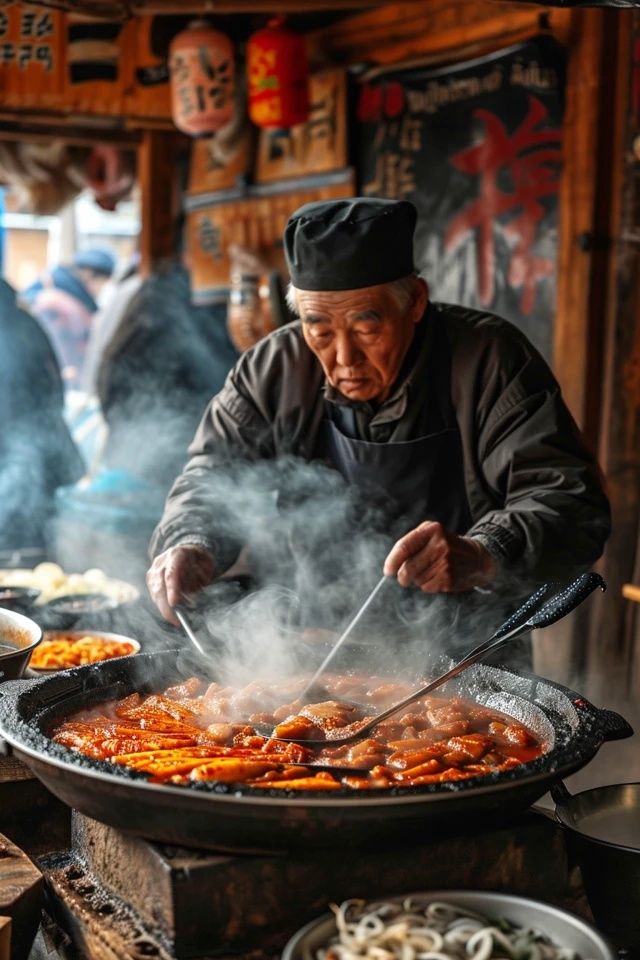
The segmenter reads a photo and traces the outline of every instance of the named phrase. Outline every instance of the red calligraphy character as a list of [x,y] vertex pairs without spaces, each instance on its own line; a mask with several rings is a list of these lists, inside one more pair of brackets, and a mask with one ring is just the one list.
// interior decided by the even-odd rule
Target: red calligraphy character
[[509,134],[503,122],[488,110],[481,109],[474,112],[474,116],[485,124],[485,139],[454,155],[450,160],[456,168],[465,173],[479,177],[478,196],[450,221],[445,236],[445,250],[455,249],[470,233],[478,233],[477,261],[480,299],[483,305],[490,306],[494,296],[495,242],[495,221],[502,217],[503,228],[512,245],[509,269],[509,283],[522,288],[520,308],[525,315],[534,308],[537,282],[552,273],[555,265],[550,258],[537,256],[531,252],[545,209],[541,201],[543,197],[558,193],[561,131],[543,126],[548,119],[548,111],[537,98],[529,95],[529,109],[526,117],[513,134]]

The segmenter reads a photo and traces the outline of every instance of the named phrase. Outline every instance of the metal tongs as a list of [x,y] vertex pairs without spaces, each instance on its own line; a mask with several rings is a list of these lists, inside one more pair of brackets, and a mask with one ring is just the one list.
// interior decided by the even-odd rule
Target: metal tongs
[[209,657],[193,630],[187,617],[185,609],[180,605],[174,605],[173,611],[183,630],[197,654],[203,661],[208,661]]
[[[476,647],[448,671],[374,717],[360,724],[357,730],[348,734],[324,739],[301,739],[276,737],[273,733],[267,734],[271,739],[309,746],[328,747],[350,743],[364,737],[382,722],[460,674],[470,666],[484,659],[513,640],[534,629],[541,629],[559,621],[575,609],[597,588],[606,590],[606,584],[602,577],[595,573],[587,573],[580,576],[561,589],[558,584],[545,584],[533,593],[494,633],[489,639]],[[540,606],[541,601],[553,590],[554,594]]]

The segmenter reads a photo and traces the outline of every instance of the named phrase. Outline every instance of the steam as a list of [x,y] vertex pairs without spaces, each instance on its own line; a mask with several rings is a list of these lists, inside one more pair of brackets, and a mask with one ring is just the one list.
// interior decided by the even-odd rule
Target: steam
[[[383,506],[344,481],[339,473],[321,464],[288,457],[272,461],[235,464],[227,472],[216,472],[211,510],[216,529],[226,539],[245,547],[256,588],[246,596],[235,583],[221,581],[202,591],[196,602],[202,617],[198,628],[213,639],[211,653],[216,673],[231,685],[293,676],[313,671],[379,579],[385,559],[395,540],[414,525],[404,517],[390,524]],[[461,656],[489,636],[516,606],[519,597],[531,592],[523,582],[503,584],[500,591],[428,596],[415,589],[404,589],[390,578],[369,612],[353,633],[336,665],[338,669],[357,668],[366,672],[406,680],[425,675],[436,659]],[[512,667],[522,662],[521,652],[513,651],[507,660]]]

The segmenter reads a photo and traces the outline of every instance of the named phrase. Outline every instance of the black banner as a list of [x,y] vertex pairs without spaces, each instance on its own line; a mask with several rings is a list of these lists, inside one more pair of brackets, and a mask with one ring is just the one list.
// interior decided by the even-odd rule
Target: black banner
[[555,303],[558,209],[565,74],[565,49],[551,37],[543,34],[527,42],[473,61],[437,69],[407,69],[362,81],[358,99],[358,170],[362,194],[411,199],[418,207],[419,219],[416,235],[416,264],[429,283],[433,299],[483,308],[511,320],[526,333],[546,357],[550,357]]

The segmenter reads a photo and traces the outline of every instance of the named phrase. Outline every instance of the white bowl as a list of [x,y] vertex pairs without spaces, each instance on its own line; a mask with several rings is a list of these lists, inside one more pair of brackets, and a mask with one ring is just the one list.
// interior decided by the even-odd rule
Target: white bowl
[[[408,897],[425,905],[432,901],[442,901],[496,918],[505,918],[520,926],[538,929],[546,935],[559,947],[572,948],[585,960],[616,960],[616,953],[595,929],[580,918],[553,905],[515,895],[486,891],[437,890],[388,897],[382,896],[378,899],[401,902]],[[312,960],[319,948],[324,947],[337,930],[334,915],[325,914],[300,929],[289,941],[283,951],[281,960]]]
[[42,631],[39,625],[24,615],[9,609],[0,608],[0,683],[9,679],[16,679],[22,676],[32,651],[42,641]]

